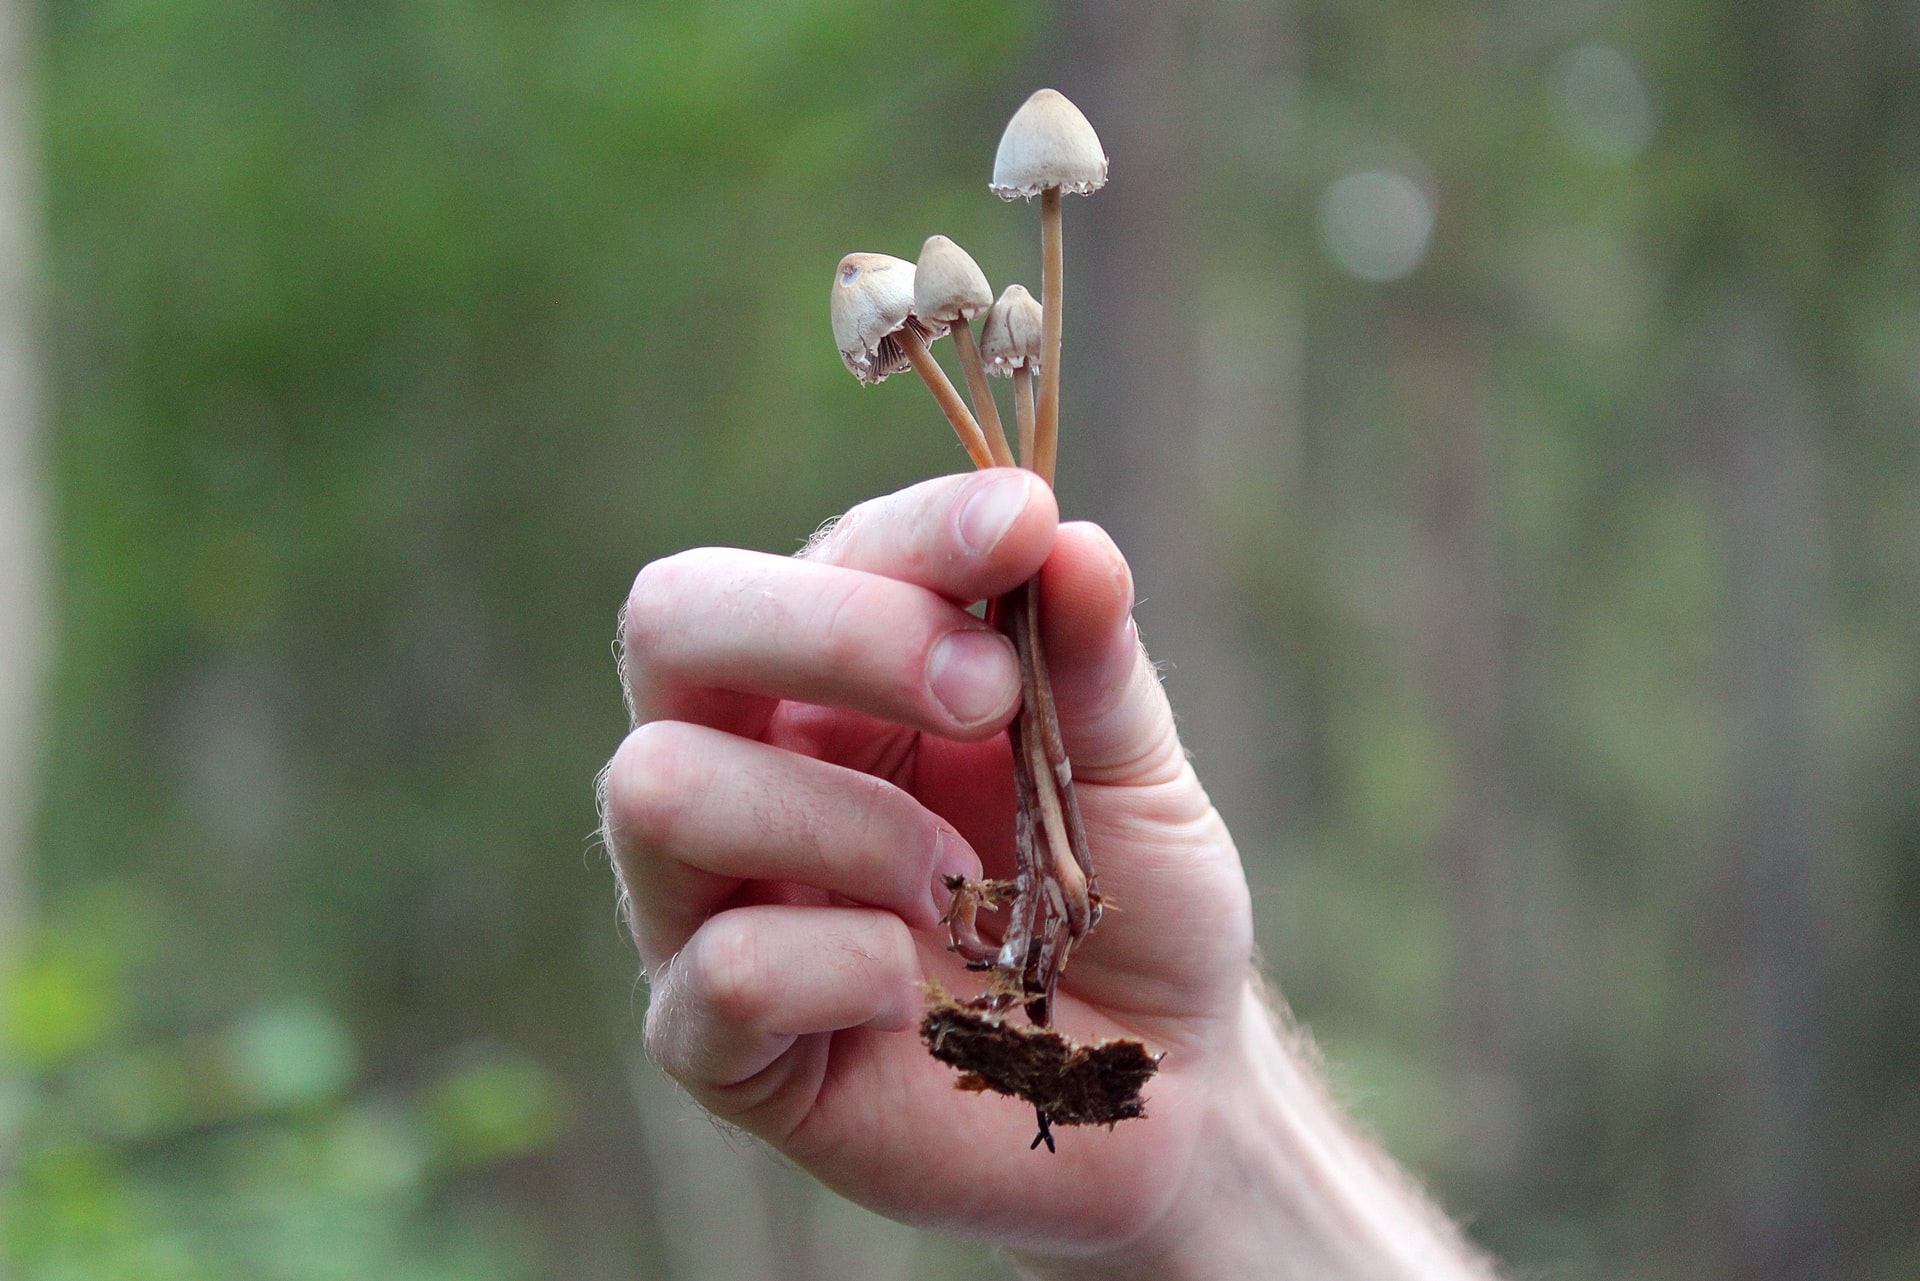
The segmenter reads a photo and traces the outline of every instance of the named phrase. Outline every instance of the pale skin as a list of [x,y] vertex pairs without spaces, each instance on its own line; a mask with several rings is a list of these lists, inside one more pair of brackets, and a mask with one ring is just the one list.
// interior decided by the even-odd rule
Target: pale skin
[[[1003,1245],[1032,1276],[1088,1278],[1489,1278],[1494,1274],[1404,1176],[1330,1104],[1301,1040],[1284,1030],[1253,975],[1251,906],[1237,851],[1181,748],[1168,703],[1132,628],[1132,580],[1118,548],[1094,525],[1059,522],[1052,492],[1032,474],[1005,468],[937,479],[859,506],[798,558],[705,548],[650,564],[635,582],[624,619],[625,678],[636,725],[606,777],[606,830],[651,988],[645,1039],[655,1059],[713,1114],[758,1136],[848,1198],[907,1223]],[[1110,912],[1074,955],[1058,995],[1057,1026],[1076,1037],[1131,1036],[1166,1054],[1142,1121],[1058,1130],[1060,1153],[1029,1152],[1034,1112],[1015,1100],[955,1091],[953,1071],[929,1057],[914,1032],[929,979],[965,996],[980,984],[946,948],[944,875],[1008,875],[1014,804],[1005,729],[1018,710],[1019,673],[1012,647],[963,606],[1011,590],[1038,571],[1059,716]]]

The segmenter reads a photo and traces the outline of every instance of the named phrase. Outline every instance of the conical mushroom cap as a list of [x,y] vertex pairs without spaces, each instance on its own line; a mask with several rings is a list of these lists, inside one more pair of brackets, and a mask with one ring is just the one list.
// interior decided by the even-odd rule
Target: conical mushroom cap
[[933,235],[925,241],[916,269],[913,312],[921,318],[950,325],[957,320],[979,315],[992,305],[993,297],[988,280],[973,258],[952,240],[942,235]]
[[831,320],[836,343],[846,367],[863,383],[875,384],[910,364],[895,335],[910,325],[925,339],[945,332],[945,326],[928,326],[913,315],[915,265],[888,255],[855,252],[842,259],[837,269],[831,297]]
[[988,313],[983,325],[980,346],[989,374],[1009,378],[1017,368],[1037,369],[1042,351],[1042,307],[1022,285],[1010,284]]
[[1074,194],[1091,194],[1106,183],[1109,164],[1095,131],[1080,110],[1067,98],[1051,88],[1035,92],[1012,117],[999,143],[990,191],[1004,199],[1030,198],[1052,187]]

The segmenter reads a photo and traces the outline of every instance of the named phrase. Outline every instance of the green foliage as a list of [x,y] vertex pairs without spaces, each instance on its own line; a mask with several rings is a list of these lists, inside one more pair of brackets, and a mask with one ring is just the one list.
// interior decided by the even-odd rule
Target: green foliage
[[[37,877],[55,910],[125,884],[162,919],[84,935],[126,940],[104,958],[48,933],[8,993],[10,1042],[35,1083],[32,1138],[13,1219],[24,1275],[55,1275],[64,1258],[133,1275],[507,1275],[527,1266],[587,1276],[590,1258],[657,1261],[625,1058],[635,1052],[631,962],[593,844],[593,777],[624,729],[608,646],[616,610],[641,563],[691,542],[724,539],[784,551],[852,498],[965,462],[899,384],[865,395],[842,373],[820,314],[833,263],[855,246],[912,254],[931,224],[990,254],[1026,223],[985,199],[975,154],[1021,88],[989,88],[1021,42],[1022,10],[1006,3],[903,10],[875,3],[249,4],[226,0],[88,5],[52,2],[42,23],[62,638]],[[582,1163],[601,1141],[625,1154],[588,1179],[526,1172],[551,1214],[487,1213],[515,1242],[494,1272],[474,1262],[491,1247],[456,1188],[506,1188],[500,1159],[551,1143]],[[85,1204],[103,1226],[92,1236],[42,1206]]]
[[488,1281],[533,1275],[527,1225],[515,1210],[474,1200],[471,1173],[548,1148],[563,1133],[558,1081],[534,1059],[474,1046],[473,1061],[412,1084],[362,1082],[350,1033],[326,1007],[305,999],[242,1011],[223,1029],[169,1033],[143,1028],[135,1015],[142,963],[139,942],[158,924],[156,906],[125,886],[102,885],[44,923],[5,985],[9,1013],[0,1115],[13,1174],[0,1200],[0,1254],[23,1279],[322,1278],[394,1277],[441,1281]]
[[[1910,1251],[1913,1178],[1860,1173],[1853,1148],[1911,1152],[1916,1003],[1886,985],[1914,960],[1913,711],[1920,703],[1920,632],[1913,612],[1916,383],[1915,35],[1884,5],[1420,4],[1314,0],[1277,21],[1280,72],[1251,71],[1215,114],[1255,124],[1219,141],[1204,300],[1225,353],[1210,372],[1232,445],[1208,472],[1211,527],[1196,541],[1269,685],[1228,743],[1277,742],[1263,762],[1276,836],[1253,853],[1266,955],[1366,1115],[1516,1264],[1571,1275],[1801,1275]],[[1430,239],[1402,277],[1366,279],[1327,193],[1355,172],[1404,176],[1428,201]],[[1208,7],[1236,35],[1258,26],[1259,5]]]
[[[664,1273],[655,1116],[633,1108],[641,999],[593,838],[592,779],[624,730],[607,643],[630,576],[649,558],[709,541],[786,551],[848,502],[965,463],[911,386],[857,389],[833,356],[822,303],[833,262],[852,248],[911,254],[930,230],[952,234],[1002,282],[1037,275],[1027,215],[983,198],[990,139],[1026,90],[1051,7],[744,0],[48,3],[42,27],[62,650],[36,853],[46,920],[0,991],[6,1248],[20,1277],[621,1277]],[[1515,1258],[1567,1274],[1696,1275],[1739,1148],[1717,1124],[1745,1046],[1728,1008],[1742,818],[1764,800],[1747,672],[1761,600],[1735,522],[1737,432],[1713,426],[1745,388],[1805,447],[1801,516],[1774,525],[1814,563],[1791,611],[1805,638],[1804,698],[1832,967],[1824,1129],[1833,1238],[1865,1276],[1913,1271],[1913,1077],[1920,933],[1915,494],[1920,247],[1914,34],[1892,6],[1316,0],[1278,8],[1224,0],[1181,15],[1197,60],[1191,272],[1201,306],[1191,537],[1242,656],[1275,821],[1271,841],[1248,841],[1267,955],[1361,1111]],[[1494,618],[1507,904],[1463,883],[1460,800],[1485,783],[1433,630],[1450,600]],[[1348,227],[1332,187],[1354,173],[1398,175],[1358,190],[1429,199],[1431,238],[1389,279],[1398,205]],[[1473,504],[1439,493],[1459,438],[1429,425],[1453,386],[1433,368],[1469,373]],[[1465,1013],[1508,1012],[1537,1094],[1510,1089]],[[1461,979],[1493,934],[1523,979],[1492,993]],[[1450,531],[1482,536],[1475,572],[1443,578]],[[1128,104],[1157,112],[1172,91],[1143,83]]]

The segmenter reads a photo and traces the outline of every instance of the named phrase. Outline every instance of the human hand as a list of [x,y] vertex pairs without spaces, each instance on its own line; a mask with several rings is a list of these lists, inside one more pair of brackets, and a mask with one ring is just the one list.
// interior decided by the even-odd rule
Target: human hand
[[[1201,1163],[1220,1148],[1248,1064],[1251,910],[1236,851],[1182,752],[1162,689],[1132,630],[1132,581],[1119,551],[1096,526],[1059,523],[1052,493],[1029,472],[1001,469],[934,480],[858,507],[798,558],[705,548],[650,564],[636,580],[624,620],[625,677],[636,727],[608,767],[606,828],[652,988],[646,1039],[660,1064],[715,1114],[760,1136],[845,1195],[902,1221],[1054,1255],[1093,1256],[1186,1230]],[[1126,1035],[1166,1054],[1143,1121],[1061,1130],[1059,1155],[1027,1154],[1034,1114],[1018,1100],[956,1092],[953,1072],[930,1058],[914,1033],[928,980],[966,996],[979,984],[945,948],[943,874],[1011,876],[1014,803],[1005,728],[1018,708],[1018,670],[1011,646],[963,607],[1017,586],[1041,574],[1045,636],[1061,722],[1109,915],[1075,952],[1059,993],[1055,1023],[1078,1040]]]

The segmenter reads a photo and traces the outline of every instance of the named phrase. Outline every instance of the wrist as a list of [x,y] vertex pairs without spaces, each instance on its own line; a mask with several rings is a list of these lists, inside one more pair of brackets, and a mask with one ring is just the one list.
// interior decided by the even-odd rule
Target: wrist
[[1398,1167],[1332,1103],[1307,1042],[1283,1022],[1255,977],[1243,992],[1236,1034],[1225,1049],[1198,1151],[1169,1210],[1137,1240],[1100,1256],[1077,1259],[1018,1259],[1027,1274],[1050,1281],[1120,1281],[1135,1277],[1172,1281],[1224,1281],[1260,1275],[1311,1278],[1364,1278],[1368,1281],[1490,1281],[1495,1271]]

